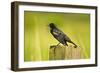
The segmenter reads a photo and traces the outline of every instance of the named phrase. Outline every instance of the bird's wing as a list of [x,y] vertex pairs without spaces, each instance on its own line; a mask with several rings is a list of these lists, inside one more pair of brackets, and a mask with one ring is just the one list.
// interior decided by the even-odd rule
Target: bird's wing
[[71,41],[71,40],[65,33],[60,30],[61,29],[55,28],[57,29],[53,29],[53,33],[55,36],[59,36],[60,38],[58,39],[62,38],[66,41]]
[[71,40],[65,33],[64,35],[64,39],[67,41],[71,41]]
[[61,31],[57,29],[53,29],[53,34],[56,35],[60,35],[62,32]]

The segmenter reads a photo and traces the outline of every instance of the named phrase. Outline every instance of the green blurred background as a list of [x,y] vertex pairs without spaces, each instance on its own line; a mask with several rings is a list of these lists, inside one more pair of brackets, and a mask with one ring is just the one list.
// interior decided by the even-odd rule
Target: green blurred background
[[50,28],[47,26],[51,23],[55,23],[58,28],[62,30],[65,34],[71,38],[71,40],[79,46],[81,46],[83,49],[85,56],[86,60],[88,58],[90,58],[90,14],[73,13],[62,13],[46,12],[39,12],[29,11],[25,11],[24,14],[24,61],[48,61],[49,59],[49,49],[51,45],[55,45],[59,43],[58,42],[55,38],[54,39],[50,32]]

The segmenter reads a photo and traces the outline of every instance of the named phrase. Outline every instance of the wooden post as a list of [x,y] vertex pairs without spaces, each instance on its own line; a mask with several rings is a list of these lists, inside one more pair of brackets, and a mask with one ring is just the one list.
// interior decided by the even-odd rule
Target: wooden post
[[[78,46],[77,48],[73,48],[75,47],[72,45],[67,46],[59,45],[58,46],[54,45],[50,47],[49,54],[49,59],[52,60],[62,60],[75,59],[84,59],[84,55],[83,50],[82,48]],[[54,51],[55,48],[55,53]]]

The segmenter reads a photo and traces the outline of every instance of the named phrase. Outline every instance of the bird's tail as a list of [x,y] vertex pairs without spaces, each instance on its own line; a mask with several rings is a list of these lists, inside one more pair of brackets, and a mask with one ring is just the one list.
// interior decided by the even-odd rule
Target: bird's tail
[[74,46],[76,49],[77,45],[73,42],[71,40],[70,44],[71,43],[76,46]]

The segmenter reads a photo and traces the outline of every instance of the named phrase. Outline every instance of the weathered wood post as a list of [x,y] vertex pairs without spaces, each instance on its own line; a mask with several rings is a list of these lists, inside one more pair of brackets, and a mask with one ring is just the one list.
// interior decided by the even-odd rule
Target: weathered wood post
[[[71,45],[67,46],[59,45],[58,46],[54,45],[50,47],[49,52],[49,59],[52,60],[62,60],[75,59],[83,59],[84,57],[83,49],[78,46],[77,48],[73,48],[75,47]],[[54,51],[55,48],[55,53]]]

